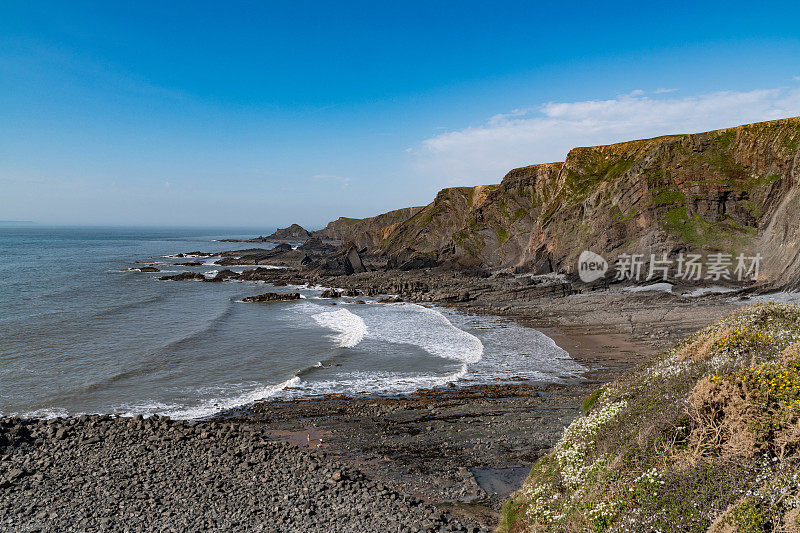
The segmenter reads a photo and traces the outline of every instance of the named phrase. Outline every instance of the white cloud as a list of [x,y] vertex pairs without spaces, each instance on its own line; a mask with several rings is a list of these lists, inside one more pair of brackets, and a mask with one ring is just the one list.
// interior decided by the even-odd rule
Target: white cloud
[[677,91],[677,89],[673,88],[659,88],[654,91],[655,94],[660,94],[669,93]]
[[416,169],[422,175],[439,181],[440,186],[463,185],[498,182],[507,171],[516,167],[537,163],[563,161],[569,149],[578,146],[591,146],[668,134],[700,132],[742,124],[800,115],[800,89],[775,88],[745,92],[725,91],[686,97],[648,97],[637,91],[613,99],[570,102],[549,102],[533,108],[524,108],[492,116],[482,125],[440,134],[425,140],[412,152]]
[[319,180],[335,181],[341,184],[342,188],[347,188],[354,178],[347,177],[331,174],[315,174],[312,178]]

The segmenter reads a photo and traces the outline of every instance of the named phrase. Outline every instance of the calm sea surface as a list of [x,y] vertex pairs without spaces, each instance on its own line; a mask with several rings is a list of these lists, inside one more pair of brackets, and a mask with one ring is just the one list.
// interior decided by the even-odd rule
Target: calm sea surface
[[[262,283],[217,283],[157,281],[165,273],[196,271],[212,276],[218,268],[211,260],[168,257],[180,252],[229,250],[254,246],[215,242],[222,238],[250,237],[271,229],[36,228],[0,228],[0,415],[61,416],[83,413],[164,414],[179,418],[198,418],[269,397],[289,397],[325,393],[400,394],[435,386],[487,383],[510,378],[541,382],[576,378],[583,369],[543,334],[499,318],[468,316],[445,309],[408,304],[379,304],[370,298],[364,306],[345,298],[336,306],[318,298],[322,287],[275,287]],[[299,290],[304,298],[298,302],[263,304],[242,303],[241,298],[268,291],[287,292]],[[144,273],[125,269],[144,265],[136,262],[153,263],[163,273]],[[191,259],[209,263],[197,268],[174,265]]]

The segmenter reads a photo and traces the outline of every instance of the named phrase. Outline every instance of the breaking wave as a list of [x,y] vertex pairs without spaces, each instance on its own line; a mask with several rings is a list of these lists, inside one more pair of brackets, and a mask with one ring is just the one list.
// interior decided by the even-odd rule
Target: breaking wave
[[335,311],[325,312],[312,315],[312,317],[319,325],[330,329],[338,333],[333,336],[333,340],[342,348],[351,348],[359,344],[367,334],[368,328],[363,318],[345,309],[339,309]]

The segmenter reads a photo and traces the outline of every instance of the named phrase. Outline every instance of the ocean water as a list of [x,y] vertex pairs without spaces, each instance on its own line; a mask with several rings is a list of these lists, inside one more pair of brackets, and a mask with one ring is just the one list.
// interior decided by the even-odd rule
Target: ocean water
[[[87,413],[164,414],[177,418],[199,418],[268,398],[292,398],[318,394],[402,394],[452,383],[458,386],[512,379],[539,383],[578,379],[584,370],[544,334],[497,317],[464,315],[445,308],[426,307],[410,303],[380,304],[368,297],[363,305],[348,297],[334,304],[319,297],[323,287],[273,287],[264,283],[236,282],[212,283],[159,281],[158,276],[190,270],[213,276],[218,268],[212,260],[169,257],[179,252],[232,250],[258,245],[215,242],[222,238],[250,237],[266,229],[35,228],[0,228],[0,414],[49,417]],[[265,304],[243,303],[241,298],[268,291],[302,293],[302,301]],[[161,273],[124,271],[141,263],[154,263]],[[197,267],[178,266],[174,263],[195,260],[207,263]]]

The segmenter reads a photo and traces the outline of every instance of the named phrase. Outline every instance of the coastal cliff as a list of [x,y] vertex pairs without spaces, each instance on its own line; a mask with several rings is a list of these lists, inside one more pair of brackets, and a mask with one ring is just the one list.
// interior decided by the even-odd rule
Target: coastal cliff
[[342,217],[329,223],[324,229],[313,232],[313,236],[325,240],[340,241],[344,243],[352,242],[360,249],[366,247],[375,250],[397,227],[420,211],[423,207],[410,207],[392,211],[372,217],[362,219]]
[[740,253],[764,256],[762,281],[778,287],[800,286],[800,215],[800,116],[695,134],[673,135],[596,147],[573,148],[564,162],[534,165],[510,171],[499,184],[443,189],[427,207],[402,209],[367,219],[338,219],[314,236],[354,243],[369,254],[388,257],[391,265],[408,268],[446,264],[537,272],[572,272],[579,253],[588,248],[612,261],[622,253],[677,253],[681,251]]

